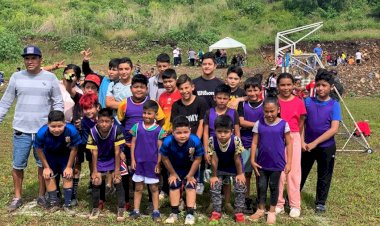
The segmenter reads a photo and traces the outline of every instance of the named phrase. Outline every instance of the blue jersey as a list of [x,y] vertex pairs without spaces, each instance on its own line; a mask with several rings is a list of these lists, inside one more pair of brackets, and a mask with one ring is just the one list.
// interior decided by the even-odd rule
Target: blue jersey
[[165,138],[162,145],[161,144],[160,152],[162,156],[169,158],[172,165],[177,174],[187,174],[190,170],[190,169],[195,157],[204,156],[204,149],[202,144],[199,138],[195,134],[191,134],[188,141],[182,145],[178,145],[178,143],[175,139],[173,135],[171,135]]
[[35,149],[40,148],[38,149],[43,149],[44,153],[50,155],[58,155],[65,156],[70,155],[71,148],[79,145],[82,141],[80,136],[76,128],[71,124],[66,124],[64,131],[61,135],[55,136],[50,132],[47,125],[42,126],[36,135],[33,145]]

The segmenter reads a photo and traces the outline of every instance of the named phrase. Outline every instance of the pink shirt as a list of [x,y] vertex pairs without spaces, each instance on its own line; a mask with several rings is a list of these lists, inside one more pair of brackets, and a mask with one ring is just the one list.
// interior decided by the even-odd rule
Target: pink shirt
[[300,131],[299,124],[300,117],[301,115],[305,115],[307,114],[305,106],[303,100],[295,97],[291,100],[286,101],[279,99],[280,108],[281,118],[288,122],[290,129],[291,132],[298,132]]

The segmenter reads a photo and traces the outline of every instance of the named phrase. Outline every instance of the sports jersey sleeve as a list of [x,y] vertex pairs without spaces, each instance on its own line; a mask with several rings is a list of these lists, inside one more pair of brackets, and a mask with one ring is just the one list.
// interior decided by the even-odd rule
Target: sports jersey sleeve
[[336,101],[333,106],[332,113],[332,120],[341,121],[342,119],[341,110],[339,102]]
[[[160,106],[161,105],[157,105],[159,106],[157,114],[156,119],[158,121],[165,119],[165,115],[161,107]],[[158,104],[157,101],[156,103]]]
[[204,119],[204,125],[208,125],[209,123],[209,118],[210,110],[208,110],[205,112]]
[[215,150],[214,149],[214,141],[213,137],[210,137],[208,141],[208,149],[207,154],[211,156],[212,156]]
[[252,130],[253,133],[258,133],[259,121],[256,121]]
[[71,133],[70,137],[71,141],[70,142],[70,147],[75,147],[81,144],[82,144],[82,140],[80,135],[79,133],[74,126],[72,127],[70,127],[70,135]]
[[136,137],[137,136],[138,124],[137,122],[136,125],[135,123],[131,129],[130,129],[129,133],[132,134],[133,137]]
[[87,143],[86,148],[92,150],[97,150],[97,145],[91,134],[88,136],[88,140]]
[[33,147],[36,149],[43,149],[44,147],[44,135],[43,135],[44,133],[42,131],[43,128],[41,128],[38,132],[35,137],[35,139],[33,143]]
[[162,140],[165,133],[165,131],[162,127],[159,133],[158,138],[160,140]]
[[121,127],[119,125],[116,130],[116,136],[114,144],[115,148],[117,146],[119,146],[125,143],[126,142],[125,140],[123,131]]
[[160,148],[160,152],[162,156],[167,157],[168,157],[170,149],[170,145],[172,138],[172,136],[170,136],[166,138]]
[[83,122],[83,119],[81,122],[81,127],[82,129],[80,130],[80,134],[83,146],[84,144],[85,146],[88,140],[89,133],[89,129],[87,128],[86,127]]
[[200,140],[196,135],[193,135],[195,143],[195,149],[194,156],[199,157],[199,156],[203,156],[204,154],[204,148],[201,141]]
[[119,104],[117,112],[117,116],[119,121],[123,121],[124,119],[125,114],[127,105],[126,99],[125,99]]
[[239,137],[235,136],[234,138],[235,148],[235,155],[241,154],[245,149],[244,149],[241,139]]
[[290,127],[288,123],[286,122],[285,126],[284,133],[286,133],[290,132]]

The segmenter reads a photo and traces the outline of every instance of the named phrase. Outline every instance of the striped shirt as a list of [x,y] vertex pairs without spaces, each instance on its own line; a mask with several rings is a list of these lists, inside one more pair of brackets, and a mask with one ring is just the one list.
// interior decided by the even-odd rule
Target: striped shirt
[[62,97],[59,86],[59,82],[54,74],[44,70],[36,75],[28,73],[25,69],[24,71],[15,72],[11,77],[7,88],[0,102],[0,123],[3,121],[6,114],[12,105],[13,102],[16,98],[16,105],[13,123],[13,128],[18,131],[25,133],[36,133],[48,120],[48,115],[51,110],[58,110],[63,111],[64,106]]

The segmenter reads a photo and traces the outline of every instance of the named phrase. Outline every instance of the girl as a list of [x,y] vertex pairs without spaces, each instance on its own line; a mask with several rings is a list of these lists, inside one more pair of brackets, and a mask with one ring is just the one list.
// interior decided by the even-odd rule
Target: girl
[[339,122],[342,118],[339,103],[330,97],[330,93],[333,88],[333,84],[334,80],[331,73],[325,70],[319,70],[316,76],[316,89],[318,94],[316,98],[306,98],[305,103],[308,114],[305,125],[305,143],[303,143],[302,162],[301,161],[302,171],[301,190],[315,161],[317,161],[318,169],[316,200],[315,201],[315,213],[321,213],[325,212],[325,204],[328,194],[331,182],[333,172],[336,148],[334,136],[338,131],[339,127]]
[[301,144],[303,141],[303,130],[306,111],[305,106],[302,100],[291,94],[294,88],[294,79],[292,75],[288,73],[281,73],[277,80],[278,96],[281,112],[281,118],[288,122],[290,129],[290,135],[292,139],[293,148],[292,163],[291,167],[292,171],[287,175],[283,172],[280,179],[278,203],[277,202],[276,213],[280,213],[284,212],[285,198],[284,200],[283,192],[285,181],[287,181],[287,192],[289,201],[290,211],[289,216],[294,218],[300,216],[301,199],[300,194],[301,170]]
[[[276,97],[269,96],[265,99],[263,104],[264,112],[264,117],[262,117],[254,124],[253,131],[254,134],[251,149],[251,163],[258,178],[258,192],[259,204],[257,212],[250,216],[250,220],[256,221],[263,217],[265,213],[266,196],[269,183],[270,193],[270,210],[267,217],[267,224],[275,224],[276,220],[275,208],[277,203],[279,188],[279,183],[280,177],[283,171],[287,174],[290,172],[292,161],[292,150],[289,123],[278,117],[280,105]],[[258,153],[256,157],[256,150],[258,146]],[[285,154],[285,144],[287,153]],[[287,155],[287,161],[284,160]]]

